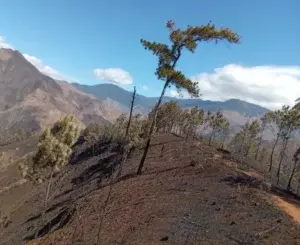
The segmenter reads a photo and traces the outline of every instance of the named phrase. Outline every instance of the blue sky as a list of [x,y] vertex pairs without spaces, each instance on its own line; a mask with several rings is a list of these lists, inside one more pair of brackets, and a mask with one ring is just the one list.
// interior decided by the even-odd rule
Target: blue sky
[[[243,42],[239,45],[230,45],[225,43],[213,44],[200,44],[196,54],[186,53],[178,66],[190,77],[199,81],[203,99],[222,100],[230,98],[239,98],[271,108],[290,103],[300,94],[300,31],[299,0],[255,0],[251,1],[231,0],[226,1],[216,0],[209,1],[189,0],[182,1],[160,0],[145,1],[139,0],[88,0],[84,1],[58,0],[47,1],[35,0],[1,0],[0,42],[8,44],[21,51],[33,63],[46,73],[57,72],[58,76],[86,84],[107,82],[96,78],[94,70],[98,69],[98,77],[110,79],[117,83],[133,83],[122,86],[130,91],[135,84],[139,93],[149,96],[157,96],[163,84],[154,77],[156,58],[149,52],[144,50],[140,43],[141,38],[163,42],[167,41],[167,31],[164,25],[168,19],[174,19],[179,27],[206,24],[211,20],[217,26],[230,27],[241,35]],[[170,89],[167,94],[177,96],[175,90]]]

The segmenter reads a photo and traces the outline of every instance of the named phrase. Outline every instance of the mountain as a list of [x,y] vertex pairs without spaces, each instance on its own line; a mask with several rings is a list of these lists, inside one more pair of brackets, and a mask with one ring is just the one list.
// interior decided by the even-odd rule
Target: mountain
[[13,128],[24,128],[28,130],[37,130],[45,127],[51,124],[57,120],[62,116],[66,114],[73,113],[86,124],[94,121],[105,123],[114,119],[122,112],[118,109],[122,107],[118,102],[107,100],[101,100],[90,94],[85,93],[68,83],[64,81],[55,80],[41,73],[29,62],[28,62],[20,52],[9,49],[0,49],[0,132],[6,130]]
[[[225,112],[225,116],[228,113],[233,121],[238,121],[238,124],[243,123],[250,117],[258,117],[264,114],[269,110],[258,105],[253,104],[237,99],[231,99],[223,102],[217,101],[213,101],[198,99],[176,99],[172,97],[164,97],[164,101],[177,100],[179,105],[183,108],[188,108],[198,106],[202,108],[207,111],[208,110],[215,111],[220,110]],[[74,83],[73,85],[82,91],[91,94],[95,95],[98,99],[105,99],[109,98],[120,103],[122,105],[128,110],[129,110],[131,99],[132,101],[132,93],[112,84],[84,85]],[[158,98],[154,97],[148,97],[138,94],[137,94],[135,103],[139,108],[140,110],[149,111],[153,107],[156,102]]]

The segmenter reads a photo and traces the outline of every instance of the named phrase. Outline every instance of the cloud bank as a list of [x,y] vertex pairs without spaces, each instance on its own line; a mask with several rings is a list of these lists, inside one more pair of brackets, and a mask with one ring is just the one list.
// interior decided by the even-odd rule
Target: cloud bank
[[[191,77],[191,79],[198,82],[202,99],[222,101],[234,98],[240,99],[252,103],[257,104],[270,109],[275,109],[279,108],[283,105],[294,105],[295,101],[300,95],[300,66],[262,66],[248,67],[234,64],[230,64],[220,68],[215,69],[212,73],[201,73]],[[172,90],[168,92],[170,96],[178,97],[178,94],[176,90]],[[184,97],[188,97],[187,93],[183,93]]]
[[93,71],[93,72],[96,79],[101,80],[107,81],[118,85],[129,85],[133,83],[133,79],[130,74],[130,73],[122,69],[118,68],[110,68],[102,69],[98,68]]

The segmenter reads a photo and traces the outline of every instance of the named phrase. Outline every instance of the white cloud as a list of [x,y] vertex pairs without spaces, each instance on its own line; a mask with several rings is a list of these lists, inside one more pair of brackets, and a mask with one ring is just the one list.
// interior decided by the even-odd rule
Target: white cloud
[[[41,72],[45,74],[46,75],[58,80],[72,81],[73,82],[78,81],[74,79],[66,76],[62,74],[58,71],[51,67],[45,64],[44,64],[42,60],[34,56],[32,56],[28,54],[23,54],[24,57]],[[7,42],[6,38],[2,36],[0,36],[0,48],[13,49],[15,49],[11,44]]]
[[27,54],[23,54],[24,57],[41,72],[46,75],[58,80],[61,80],[75,82],[76,80],[72,78],[66,76],[62,74],[58,71],[51,67],[45,64],[44,64],[42,60],[34,56],[29,55]]
[[272,109],[279,108],[283,105],[294,105],[295,100],[300,96],[300,66],[264,66],[248,67],[233,64],[215,69],[213,73],[202,73],[192,77],[192,80],[198,81],[201,94],[203,94],[202,99],[217,100],[223,101],[228,99],[235,98],[260,105]]
[[118,68],[114,68],[100,69],[98,68],[93,71],[94,75],[97,79],[102,80],[108,81],[119,85],[128,85],[133,83],[133,79],[130,74],[126,71],[122,69]]
[[179,94],[176,90],[172,89],[171,89],[168,94],[169,96],[178,98],[179,96]]
[[0,48],[5,48],[14,49],[14,48],[11,44],[7,42],[6,38],[2,36],[0,36]]
[[14,49],[12,45],[8,43],[5,37],[1,36],[0,37],[0,48],[13,49]]
[[147,85],[143,85],[142,88],[144,90],[149,90],[149,87]]

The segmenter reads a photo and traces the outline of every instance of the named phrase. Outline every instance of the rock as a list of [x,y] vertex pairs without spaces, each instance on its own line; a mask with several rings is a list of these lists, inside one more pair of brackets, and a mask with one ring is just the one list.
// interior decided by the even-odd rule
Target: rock
[[163,237],[159,240],[162,241],[168,241],[169,237],[167,236]]

